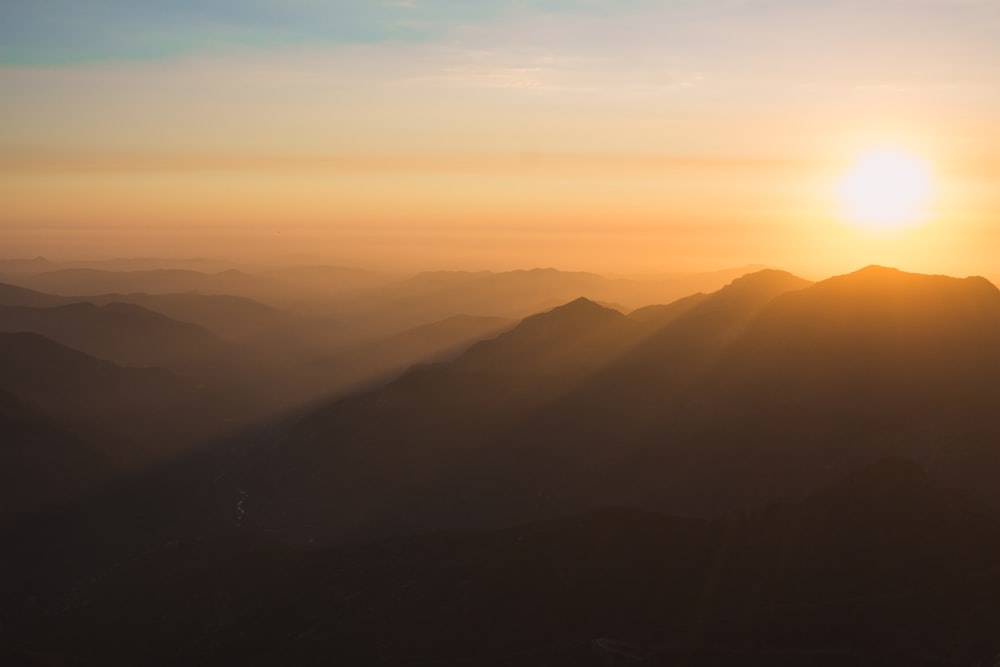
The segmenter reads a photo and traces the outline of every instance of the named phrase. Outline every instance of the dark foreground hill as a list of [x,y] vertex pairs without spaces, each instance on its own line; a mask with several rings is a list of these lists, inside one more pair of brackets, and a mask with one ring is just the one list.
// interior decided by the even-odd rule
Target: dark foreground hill
[[994,513],[963,495],[935,484],[914,464],[898,460],[877,463],[809,499],[723,519],[687,519],[629,509],[608,509],[491,532],[444,533],[328,549],[286,550],[233,540],[168,543],[137,558],[119,562],[54,599],[32,600],[13,618],[10,597],[4,600],[3,635],[14,664],[127,665],[221,664],[482,665],[799,665],[990,665],[1000,654],[1000,523]]

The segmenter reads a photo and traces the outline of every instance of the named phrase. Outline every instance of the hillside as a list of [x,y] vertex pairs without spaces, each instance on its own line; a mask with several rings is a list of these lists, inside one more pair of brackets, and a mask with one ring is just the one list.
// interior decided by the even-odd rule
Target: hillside
[[[994,503],[1000,502],[984,471],[996,469],[1000,419],[993,408],[1000,399],[995,383],[1000,367],[993,342],[999,335],[1000,302],[982,281],[899,275],[906,289],[927,281],[949,298],[925,299],[920,287],[911,305],[900,305],[896,292],[878,293],[878,278],[864,270],[847,279],[836,278],[813,285],[773,271],[749,276],[710,296],[663,327],[615,347],[602,338],[589,347],[608,355],[568,352],[606,325],[615,336],[636,325],[624,316],[584,301],[530,319],[492,341],[481,343],[451,364],[418,368],[385,387],[338,402],[305,419],[272,448],[263,448],[237,466],[243,488],[252,489],[249,516],[263,528],[316,536],[496,524],[552,516],[611,503],[706,514],[798,497],[883,456],[906,456],[931,466],[940,479],[972,489]],[[845,303],[869,302],[886,315],[880,320],[828,300],[842,289]],[[893,355],[879,356],[867,344],[870,330],[881,331]],[[828,309],[843,325],[839,331],[816,325],[815,309]],[[912,320],[900,320],[905,312],[921,313]]]
[[715,521],[687,519],[623,508],[610,508],[488,532],[443,533],[319,550],[284,550],[241,540],[170,544],[107,569],[99,579],[84,584],[16,624],[15,655],[72,656],[105,664],[316,664],[609,665],[903,665],[987,664],[1000,650],[996,633],[1000,523],[996,515],[956,491],[936,485],[915,464],[895,459],[877,463],[799,503]]

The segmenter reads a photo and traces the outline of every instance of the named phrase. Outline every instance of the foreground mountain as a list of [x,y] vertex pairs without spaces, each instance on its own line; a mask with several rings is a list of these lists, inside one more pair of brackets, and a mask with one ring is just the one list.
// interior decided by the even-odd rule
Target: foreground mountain
[[32,655],[69,664],[255,664],[668,665],[990,665],[999,654],[1000,522],[996,514],[960,493],[937,485],[912,463],[894,459],[875,464],[801,502],[719,520],[693,520],[623,508],[608,509],[491,532],[427,535],[331,549],[292,551],[241,541],[164,544],[160,549],[112,565],[94,579],[27,608],[28,612],[11,619],[8,597],[4,627],[10,659]]

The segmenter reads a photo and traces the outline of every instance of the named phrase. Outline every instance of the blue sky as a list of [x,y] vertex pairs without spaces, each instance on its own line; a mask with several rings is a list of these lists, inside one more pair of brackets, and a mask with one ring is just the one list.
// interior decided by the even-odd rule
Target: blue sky
[[0,6],[0,62],[12,64],[64,64],[78,62],[167,57],[201,51],[216,51],[242,47],[275,48],[294,46],[424,40],[431,39],[464,22],[523,15],[533,12],[576,12],[595,13],[620,12],[644,3],[632,1],[611,3],[582,0],[550,0],[546,2],[464,2],[460,0],[201,0],[195,3],[158,0],[5,0]]

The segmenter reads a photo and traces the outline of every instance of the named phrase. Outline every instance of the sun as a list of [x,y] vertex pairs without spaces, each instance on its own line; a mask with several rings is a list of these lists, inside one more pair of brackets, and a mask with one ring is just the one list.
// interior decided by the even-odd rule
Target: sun
[[924,220],[928,215],[927,207],[933,195],[933,180],[930,167],[925,160],[918,156],[896,148],[879,148],[863,153],[837,183],[836,193],[841,207],[841,215],[848,221],[868,231],[877,233],[894,232],[914,225]]

